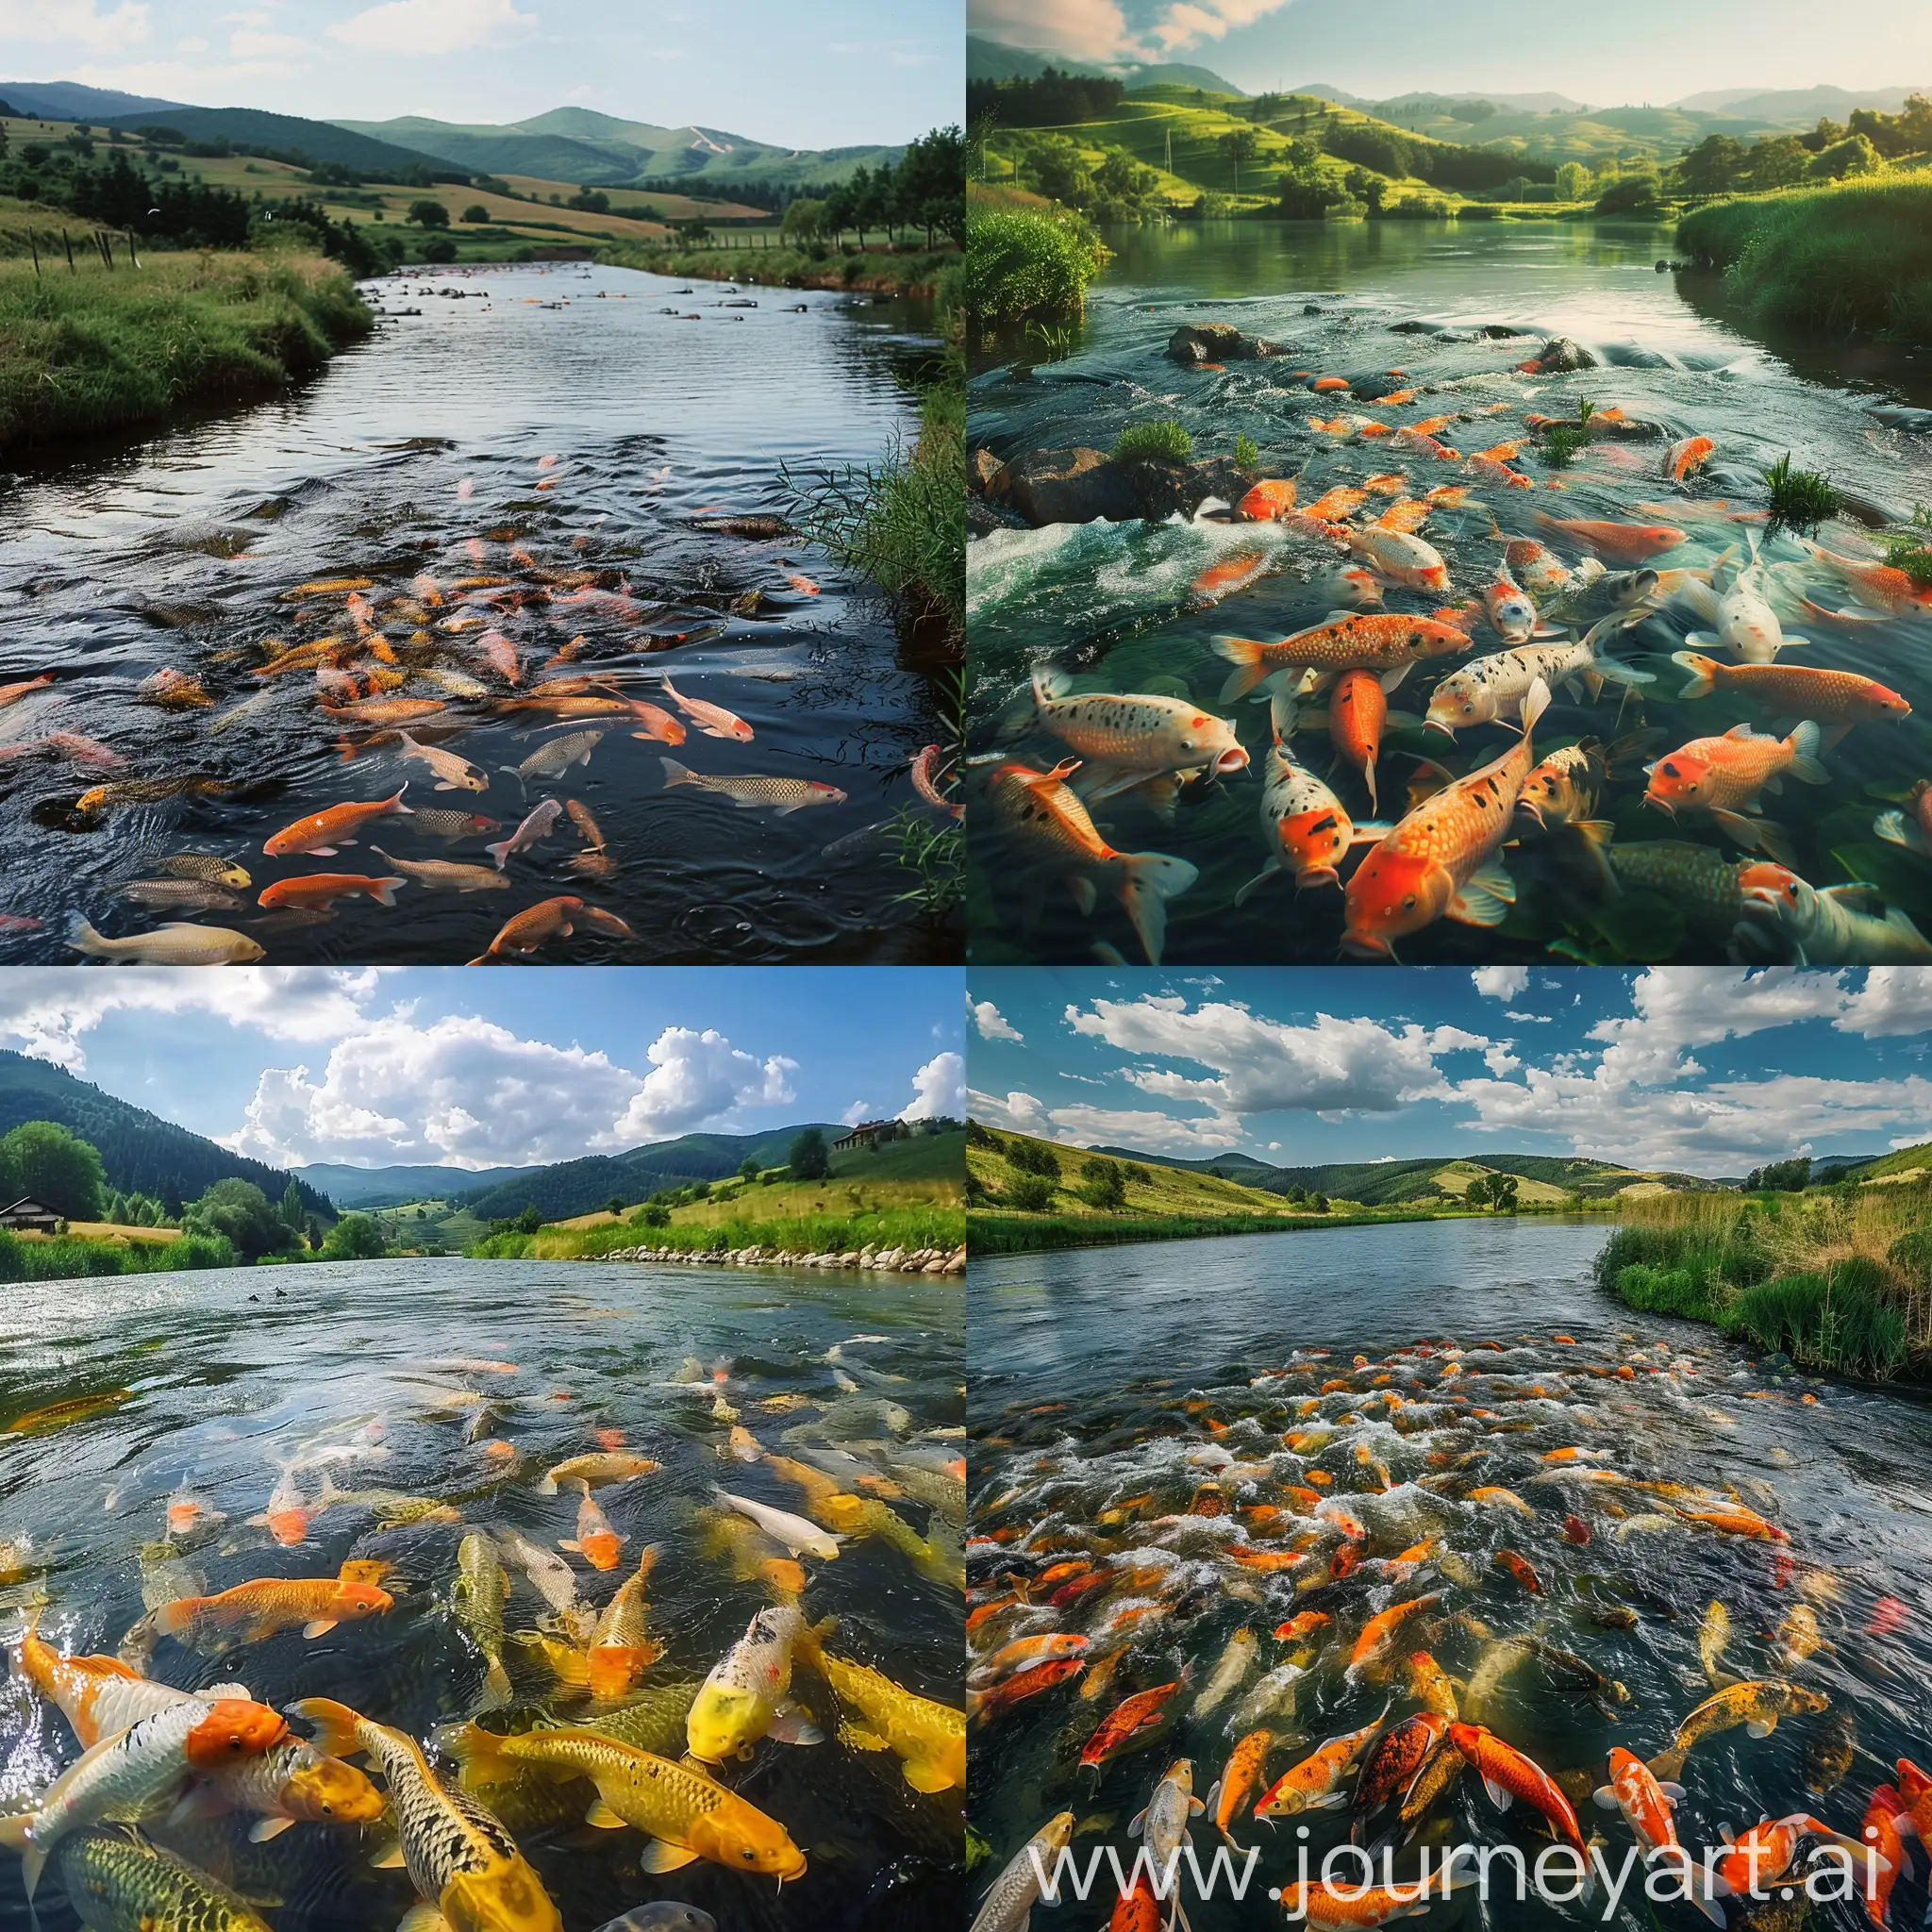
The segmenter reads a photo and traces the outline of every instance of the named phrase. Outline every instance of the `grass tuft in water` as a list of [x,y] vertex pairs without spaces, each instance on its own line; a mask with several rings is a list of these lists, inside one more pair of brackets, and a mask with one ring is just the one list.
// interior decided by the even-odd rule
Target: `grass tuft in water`
[[1790,453],[1786,451],[1763,475],[1770,493],[1770,518],[1768,528],[1773,534],[1786,528],[1809,532],[1837,514],[1841,505],[1839,493],[1823,473],[1794,469]]
[[1545,431],[1539,456],[1549,468],[1567,469],[1590,441],[1588,425],[1595,406],[1587,398],[1579,403],[1577,416],[1574,424],[1565,422],[1550,425]]
[[1888,533],[1880,538],[1889,565],[1905,572],[1917,589],[1932,588],[1932,508],[1918,503],[1914,508],[1910,529]]
[[1237,436],[1233,451],[1233,462],[1237,468],[1245,472],[1257,469],[1261,458],[1257,444],[1244,432]]
[[1132,425],[1122,431],[1109,454],[1116,462],[1148,460],[1186,461],[1192,453],[1192,440],[1189,431],[1176,420],[1170,419],[1158,422]]

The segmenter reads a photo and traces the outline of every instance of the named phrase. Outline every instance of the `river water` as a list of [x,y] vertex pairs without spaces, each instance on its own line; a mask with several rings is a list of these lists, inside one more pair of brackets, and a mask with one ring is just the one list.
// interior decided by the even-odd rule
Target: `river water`
[[[367,286],[379,331],[282,400],[0,480],[0,682],[55,677],[0,716],[7,901],[6,958],[63,960],[72,914],[118,938],[178,916],[244,931],[275,960],[461,961],[479,954],[509,916],[553,895],[578,895],[623,919],[636,937],[584,929],[551,941],[548,957],[634,962],[886,960],[957,956],[958,943],[891,901],[908,883],[882,828],[912,792],[908,761],[938,734],[931,681],[902,655],[877,596],[804,543],[704,532],[699,516],[779,511],[779,474],[873,461],[913,423],[904,377],[932,348],[924,307],[810,291],[726,290],[616,269],[564,265],[418,271]],[[460,891],[413,876],[389,908],[366,897],[258,908],[262,889],[317,872],[399,875],[380,856],[477,866],[544,796],[587,806],[604,846],[569,820],[507,863],[507,888]],[[381,818],[336,855],[265,856],[272,833],[328,806],[387,799],[408,780],[406,806],[489,818],[495,829]],[[185,853],[221,854],[252,875],[235,904],[180,912],[125,890]],[[667,786],[666,756],[710,780],[770,776],[843,792],[787,815],[686,784]],[[450,790],[393,735],[408,729],[475,767],[488,791]],[[586,764],[508,773],[561,737],[599,731]],[[200,791],[77,808],[94,786],[192,781]],[[587,677],[576,714],[516,708],[541,681]],[[196,680],[209,703],[168,708],[138,695],[159,672]],[[662,688],[667,675],[682,696],[741,719],[750,739],[711,735]],[[332,640],[333,663],[306,657],[269,679],[255,675],[291,647]],[[408,716],[354,713],[368,703],[417,707]],[[622,699],[655,707],[664,720],[610,708]]]
[[[993,1612],[974,1633],[974,1658],[1019,1636],[1058,1629],[1090,1635],[1083,1675],[987,1716],[973,1731],[971,1823],[992,1847],[981,1882],[1060,1807],[1075,1811],[1080,1854],[1111,1842],[1131,1861],[1124,1827],[1174,1757],[1191,1757],[1195,1794],[1206,1796],[1239,1736],[1272,1729],[1271,1782],[1330,1736],[1417,1709],[1401,1659],[1425,1647],[1460,1686],[1464,1710],[1535,1759],[1568,1790],[1613,1870],[1632,1841],[1622,1822],[1587,1802],[1614,1743],[1652,1757],[1710,1688],[1697,1647],[1708,1604],[1724,1604],[1732,1634],[1715,1667],[1740,1679],[1786,1679],[1830,1700],[1822,1713],[1789,1717],[1762,1740],[1730,1728],[1690,1751],[1677,1823],[1687,1846],[1801,1810],[1857,1835],[1869,1795],[1902,1754],[1924,1761],[1932,1723],[1924,1606],[1932,1588],[1932,1510],[1925,1498],[1932,1409],[1916,1391],[1833,1384],[1780,1371],[1698,1327],[1624,1310],[1590,1279],[1603,1224],[1541,1219],[1422,1224],[989,1258],[971,1271],[973,1600],[982,1606],[1046,1565],[1092,1563],[1115,1579],[1055,1608]],[[1248,1900],[1186,1901],[1196,1932],[1280,1922],[1263,1893],[1292,1875],[1297,1825],[1311,1825],[1311,1866],[1349,1831],[1348,1807],[1255,1825],[1251,1797],[1233,1836],[1263,1850]],[[1242,1567],[1234,1556],[1295,1546],[1247,1511],[1293,1484],[1360,1522],[1359,1567],[1331,1582],[1338,1533],[1316,1518],[1309,1571]],[[1128,1693],[1179,1680],[1165,1726],[1095,1774],[1075,1772],[1076,1754]],[[1424,1824],[1429,1840],[1541,1844],[1521,1809],[1501,1817],[1465,1774]],[[1697,1527],[1640,1481],[1739,1500],[1790,1535],[1786,1544]],[[1434,1593],[1401,1629],[1392,1675],[1341,1674],[1367,1614]],[[1266,1673],[1298,1656],[1274,1630],[1302,1609],[1331,1617],[1292,1686],[1264,1690]],[[1238,1627],[1259,1638],[1255,1665],[1209,1714],[1199,1705]],[[1593,1909],[1491,1907],[1487,1924],[1605,1923],[1601,1891]],[[1815,1615],[1824,1644],[1800,1660],[1773,1637],[1800,1605]],[[1435,1549],[1406,1576],[1377,1564],[1430,1536]],[[1528,1560],[1541,1589],[1534,1595],[1496,1560],[1506,1547]],[[1916,1923],[1919,1891],[1902,1879],[1892,1924]],[[1204,1869],[1216,1839],[1211,1815],[1193,1825]],[[1437,1909],[1429,1923],[1479,1923],[1468,1904]],[[1626,1901],[1617,1924],[1649,1928],[1643,1903]],[[1542,1459],[1570,1446],[1598,1452],[1582,1465]],[[1700,1923],[1682,1905],[1657,1907],[1663,1924]],[[1509,1491],[1518,1504],[1470,1498],[1478,1485]]]
[[[1824,755],[1826,780],[1762,793],[1763,847],[1812,886],[1866,880],[1877,912],[1894,908],[1932,932],[1932,861],[1875,835],[1874,821],[1932,773],[1927,613],[1872,609],[1790,536],[1728,518],[1764,508],[1763,471],[1787,452],[1892,522],[1932,500],[1932,439],[1885,425],[1873,405],[1932,403],[1932,358],[1877,342],[1847,346],[1746,329],[1716,276],[1656,273],[1670,231],[1560,224],[1234,224],[1125,232],[1063,359],[1037,341],[980,355],[968,398],[974,437],[1000,455],[1080,444],[1107,451],[1126,425],[1177,418],[1200,458],[1228,458],[1241,433],[1257,444],[1262,475],[1297,479],[1299,504],[1377,475],[1405,495],[1467,485],[1467,501],[1433,511],[1420,532],[1447,563],[1452,594],[1390,589],[1383,608],[1420,615],[1458,603],[1494,579],[1504,539],[1537,537],[1574,567],[1591,548],[1537,518],[1663,524],[1685,539],[1648,559],[1658,569],[1719,567],[1722,591],[1761,541],[1767,592],[1787,634],[1811,640],[1779,662],[1871,675],[1913,706],[1910,718],[1861,724]],[[969,548],[974,755],[1050,768],[1068,747],[1033,725],[1026,684],[1038,670],[1084,691],[1176,697],[1235,722],[1247,769],[1184,788],[1171,818],[1140,791],[1096,800],[1095,824],[1114,848],[1184,858],[1201,877],[1168,908],[1170,961],[1313,961],[1335,958],[1343,926],[1341,891],[1274,880],[1237,907],[1236,893],[1273,861],[1259,809],[1268,707],[1222,697],[1229,667],[1212,649],[1217,634],[1274,640],[1325,620],[1335,600],[1316,583],[1348,557],[1315,535],[1210,519],[997,531]],[[1690,854],[1644,853],[1613,880],[1580,834],[1532,827],[1504,857],[1517,893],[1506,924],[1487,929],[1442,920],[1396,942],[1404,960],[1797,958],[1807,929],[1769,904],[1744,919],[1737,904],[1736,864],[1755,856],[1706,813],[1644,805],[1644,766],[1671,750],[1746,723],[1755,732],[1790,728],[1777,693],[1729,686],[1691,702],[1674,653],[1708,622],[1679,602],[1621,637],[1619,655],[1651,681],[1630,690],[1558,685],[1534,741],[1539,758],[1591,737],[1618,753],[1591,815],[1614,826],[1615,848],[1678,844]],[[1086,960],[1097,946],[1141,958],[1134,927],[1106,890],[1089,917],[984,809],[974,849],[974,957],[994,962]],[[1446,735],[1424,724],[1430,691],[1467,653],[1425,662],[1388,697],[1374,808],[1359,772],[1332,766],[1324,701],[1304,702],[1292,748],[1358,822],[1400,817],[1412,787],[1496,758],[1514,734],[1506,723]],[[1560,473],[1541,460],[1525,416],[1574,417],[1584,400],[1654,425],[1654,440],[1598,439]],[[1527,490],[1391,441],[1314,427],[1349,416],[1395,428],[1447,415],[1436,438],[1466,457],[1516,439]],[[1183,371],[1165,353],[1171,332],[1185,321],[1225,323],[1289,346],[1289,357]],[[1558,333],[1588,349],[1598,365],[1571,375],[1528,375],[1517,367]],[[1293,381],[1294,371],[1387,388],[1393,369],[1416,399],[1389,408]],[[1662,475],[1667,443],[1695,433],[1716,441],[1707,469],[1678,486]],[[1876,558],[1873,532],[1842,518],[1819,534],[1841,557]],[[1196,584],[1212,567],[1252,558],[1262,574],[1230,594]],[[1870,958],[1932,958],[1932,949],[1896,930]],[[1507,644],[1478,608],[1466,623],[1474,654]],[[1847,957],[1811,936],[1811,964]],[[1371,491],[1359,525],[1391,502]]]
[[[218,1591],[260,1577],[332,1577],[350,1557],[388,1559],[394,1608],[309,1641],[294,1629],[208,1657],[163,1638],[150,1672],[183,1688],[239,1679],[267,1704],[326,1694],[418,1737],[475,1709],[485,1665],[448,1608],[458,1540],[469,1529],[513,1530],[548,1548],[575,1534],[575,1495],[541,1496],[536,1480],[551,1463],[598,1448],[601,1430],[661,1464],[658,1472],[595,1491],[624,1550],[608,1574],[571,1560],[582,1601],[601,1606],[654,1541],[647,1628],[666,1652],[643,1675],[641,1697],[691,1688],[769,1599],[758,1574],[743,1582],[705,1526],[718,1486],[797,1513],[802,1491],[772,1470],[727,1458],[721,1398],[766,1449],[842,1471],[943,1468],[959,1454],[960,1396],[963,1335],[958,1294],[915,1283],[882,1292],[781,1272],[699,1274],[638,1267],[447,1260],[327,1265],[18,1285],[0,1354],[0,1417],[125,1391],[127,1399],[52,1433],[0,1434],[0,1541],[30,1546],[10,1560],[9,1605],[44,1600],[40,1631],[64,1652],[111,1653],[142,1613],[143,1550],[152,1568],[168,1499],[183,1489],[226,1519],[176,1537],[173,1555]],[[702,1862],[658,1879],[639,1874],[640,1835],[581,1828],[588,1787],[545,1821],[515,1820],[520,1843],[575,1932],[651,1898],[687,1899],[734,1928],[913,1928],[932,1924],[958,1886],[959,1793],[919,1796],[889,1756],[765,1742],[725,1779],[789,1831],[809,1861],[805,1877],[781,1887]],[[848,1541],[834,1562],[807,1557],[806,1615],[838,1619],[833,1645],[923,1695],[957,1706],[961,1642],[956,1529],[905,1496],[891,1506],[941,1559],[924,1565],[874,1538]],[[287,1902],[265,1914],[278,1932],[352,1932],[396,1923],[410,1900],[402,1874],[373,1871],[359,1833],[307,1823],[257,1846],[225,1819],[170,1841],[247,1894]],[[401,1507],[373,1499],[323,1509],[300,1547],[280,1547],[246,1519],[264,1511],[279,1461],[365,1442],[378,1423],[380,1458],[327,1465],[334,1488],[449,1499],[459,1518],[383,1527]],[[10,1810],[74,1755],[65,1723],[15,1675],[0,1695],[0,1801]],[[537,1652],[510,1646],[506,1658],[514,1692],[506,1728],[582,1716]],[[26,1926],[17,1861],[0,1863],[0,1925]],[[511,1632],[535,1626],[545,1607],[519,1575],[505,1618]],[[50,1873],[37,1901],[49,1932],[75,1924]],[[833,1732],[824,1683],[801,1668],[795,1689]],[[501,1464],[471,1434],[514,1445],[515,1461]],[[321,1464],[295,1477],[314,1504]]]

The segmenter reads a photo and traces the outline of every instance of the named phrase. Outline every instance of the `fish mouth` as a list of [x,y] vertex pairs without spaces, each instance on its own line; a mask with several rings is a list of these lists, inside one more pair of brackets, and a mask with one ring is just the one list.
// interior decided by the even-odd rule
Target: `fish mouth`
[[1216,776],[1244,770],[1250,762],[1248,752],[1242,747],[1234,746],[1221,752],[1214,759],[1211,770]]
[[1342,954],[1373,959],[1383,959],[1393,963],[1396,958],[1391,943],[1364,930],[1349,929],[1342,936],[1340,948]]

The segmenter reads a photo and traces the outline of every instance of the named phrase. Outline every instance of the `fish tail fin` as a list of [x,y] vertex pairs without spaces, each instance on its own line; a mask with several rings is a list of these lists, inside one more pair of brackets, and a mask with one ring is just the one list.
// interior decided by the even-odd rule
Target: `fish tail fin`
[[397,792],[385,802],[385,812],[400,815],[413,815],[413,809],[402,802],[409,781],[404,780]]
[[364,1749],[358,1734],[360,1720],[355,1710],[334,1700],[323,1697],[311,1697],[295,1701],[287,1707],[290,1713],[301,1717],[316,1727],[315,1747],[325,1757],[348,1757]]
[[1678,1780],[1688,1753],[1684,1749],[1674,1746],[1649,1761],[1648,1769],[1660,1783]]
[[660,757],[659,761],[665,773],[665,783],[667,787],[698,783],[697,774],[678,761],[666,757]]
[[1712,659],[1695,651],[1684,650],[1674,653],[1671,660],[1690,674],[1690,680],[1677,694],[1680,701],[1701,698],[1710,693],[1715,685],[1714,673],[1718,667]]
[[503,1757],[500,1740],[473,1722],[458,1721],[437,1725],[431,1735],[430,1743],[456,1760],[466,1775],[473,1774],[477,1782],[487,1783],[499,1782]]
[[554,1476],[546,1473],[536,1484],[536,1493],[542,1496],[556,1496],[558,1492],[558,1486]]
[[1829,774],[1821,760],[1821,730],[1816,721],[1807,719],[1797,725],[1787,741],[1792,747],[1793,757],[1790,769],[1792,776],[1807,784],[1823,784],[1828,782]]
[[1216,654],[1235,667],[1224,684],[1218,701],[1223,704],[1234,701],[1263,682],[1270,674],[1265,658],[1265,647],[1259,641],[1223,635],[1213,638],[1211,646]]
[[1363,774],[1373,812],[1378,809],[1376,776],[1376,759],[1372,752],[1363,765]]
[[1141,941],[1150,965],[1159,965],[1164,945],[1167,919],[1167,901],[1187,891],[1199,877],[1198,868],[1187,860],[1158,853],[1126,855],[1120,898]]
[[386,907],[394,907],[394,891],[408,883],[402,876],[385,876],[375,880],[371,887],[371,894],[377,902]]
[[151,1612],[146,1620],[153,1630],[161,1635],[176,1636],[190,1624],[199,1607],[200,1599],[190,1597],[175,1600],[158,1607]]
[[95,954],[103,952],[107,946],[103,938],[83,915],[75,912],[70,918],[68,928],[68,942],[70,949],[85,953]]
[[512,1701],[514,1692],[507,1671],[501,1659],[491,1659],[487,1669],[484,1683],[484,1694],[478,1705],[479,1711],[502,1708]]
[[504,871],[514,840],[506,841],[488,844],[483,848],[491,858],[498,872]]
[[1879,813],[1874,819],[1873,828],[1874,835],[1880,839],[1922,854],[1928,852],[1928,842],[1923,830],[1901,811],[1894,809]]

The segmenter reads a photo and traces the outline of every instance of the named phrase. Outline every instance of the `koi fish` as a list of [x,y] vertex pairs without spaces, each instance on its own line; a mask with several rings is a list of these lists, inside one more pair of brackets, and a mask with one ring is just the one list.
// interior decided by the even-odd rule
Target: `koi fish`
[[1341,615],[1273,642],[1225,636],[1212,640],[1214,652],[1236,668],[1224,686],[1219,701],[1229,704],[1279,673],[1311,668],[1327,673],[1360,668],[1384,674],[1384,689],[1394,688],[1417,661],[1468,648],[1469,637],[1452,625],[1428,618],[1393,613],[1370,615]]
[[579,1554],[596,1570],[608,1571],[616,1568],[622,1545],[627,1539],[616,1533],[594,1499],[589,1482],[578,1478],[582,1493],[579,1506],[575,1539],[560,1540],[558,1547]]
[[1041,670],[1032,682],[1036,724],[1061,741],[1084,761],[1079,795],[1094,802],[1158,777],[1204,768],[1220,776],[1245,768],[1249,756],[1237,741],[1232,724],[1178,699],[1154,695],[1068,691],[1063,679]]
[[263,844],[264,854],[273,857],[306,855],[321,857],[333,856],[340,847],[356,843],[358,835],[371,820],[388,815],[410,815],[410,808],[402,803],[407,784],[383,801],[341,803],[298,820],[272,835]]
[[1731,665],[1690,650],[1673,653],[1673,660],[1690,674],[1690,680],[1678,694],[1680,702],[1700,699],[1717,691],[1757,699],[1774,714],[1823,722],[1848,724],[1903,719],[1912,711],[1907,699],[1874,679],[1849,672],[1753,661]]
[[1531,1759],[1481,1725],[1457,1722],[1449,1726],[1449,1740],[1483,1780],[1486,1791],[1498,1808],[1505,1808],[1512,1798],[1520,1798],[1539,1811],[1550,1824],[1554,1836],[1582,1856],[1588,1856],[1573,1807],[1554,1780]]
[[1671,813],[1701,809],[1747,849],[1765,843],[1765,828],[1743,814],[1757,812],[1760,793],[1768,787],[1774,790],[1784,773],[1808,785],[1828,783],[1828,774],[1817,757],[1820,740],[1819,724],[1806,719],[1785,739],[1755,734],[1747,724],[1739,724],[1722,737],[1694,740],[1649,766],[1644,801]]
[[1638,525],[1607,521],[1562,520],[1539,512],[1537,519],[1538,526],[1561,533],[1573,541],[1612,560],[1640,565],[1649,558],[1678,547],[1689,540],[1686,531],[1664,524]]

